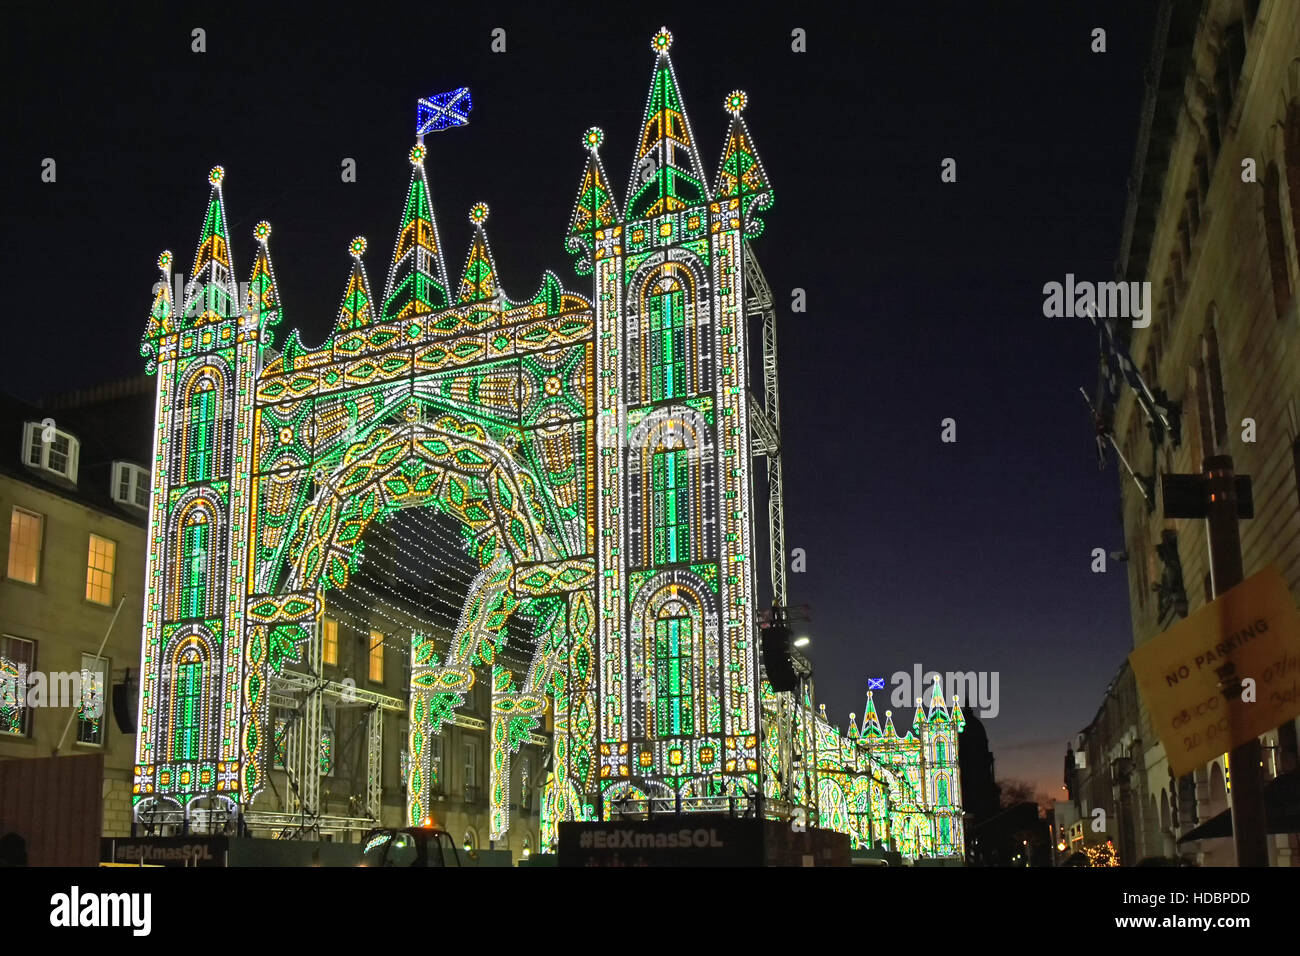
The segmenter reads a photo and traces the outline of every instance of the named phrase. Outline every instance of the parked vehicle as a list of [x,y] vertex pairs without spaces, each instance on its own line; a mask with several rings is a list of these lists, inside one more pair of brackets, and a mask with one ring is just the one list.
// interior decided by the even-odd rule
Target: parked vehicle
[[446,831],[430,826],[420,827],[392,828],[382,828],[369,831],[362,842],[362,866],[371,867],[461,867],[461,862],[452,837]]

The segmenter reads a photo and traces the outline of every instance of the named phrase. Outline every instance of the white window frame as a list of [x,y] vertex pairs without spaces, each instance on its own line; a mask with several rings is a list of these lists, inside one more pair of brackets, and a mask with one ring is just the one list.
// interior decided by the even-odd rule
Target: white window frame
[[[111,497],[118,503],[145,511],[149,509],[149,496],[151,489],[151,472],[137,465],[123,461],[115,461],[112,474]],[[122,497],[120,490],[124,474],[127,478],[128,492],[126,498]],[[144,502],[140,503],[137,498],[143,488]]]
[[[0,633],[0,649],[9,649],[6,642],[11,641],[28,646],[27,661],[18,661],[14,658],[5,658],[20,665],[26,664],[28,680],[37,665],[38,642],[34,640],[7,633]],[[33,733],[33,725],[31,709],[26,707],[23,699],[21,709],[23,713],[21,730],[15,734],[0,731],[0,740],[13,739],[31,738]],[[26,687],[11,688],[20,695],[25,695]]]
[[[50,430],[54,432],[54,439],[49,442],[42,441],[42,434],[46,428],[39,422],[25,422],[22,450],[22,460],[25,465],[43,470],[76,483],[79,464],[79,440],[70,433],[50,426]],[[50,453],[54,443],[60,438],[66,439],[68,443],[67,468],[65,472],[50,465]]]

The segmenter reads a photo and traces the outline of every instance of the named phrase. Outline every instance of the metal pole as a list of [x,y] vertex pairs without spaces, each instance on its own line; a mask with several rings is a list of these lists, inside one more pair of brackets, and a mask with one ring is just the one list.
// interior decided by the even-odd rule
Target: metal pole
[[[1204,464],[1208,502],[1206,524],[1213,594],[1216,598],[1243,581],[1244,575],[1239,534],[1237,504],[1232,457],[1225,455],[1206,457]],[[1238,866],[1263,867],[1269,865],[1260,770],[1261,750],[1258,738],[1254,737],[1231,751],[1232,785],[1231,808],[1234,844]],[[1220,684],[1225,696],[1241,693],[1240,676],[1232,676]],[[1237,712],[1236,708],[1229,708],[1230,715]]]
[[[102,659],[102,653],[126,599],[127,595],[123,594],[108,626],[95,655],[97,660]],[[56,757],[61,750],[73,720],[78,712],[75,707],[70,714],[57,745],[52,752]],[[103,689],[102,687],[100,705],[102,710],[105,703]],[[105,674],[105,685],[111,681],[111,674]],[[83,704],[85,690],[83,686]]]

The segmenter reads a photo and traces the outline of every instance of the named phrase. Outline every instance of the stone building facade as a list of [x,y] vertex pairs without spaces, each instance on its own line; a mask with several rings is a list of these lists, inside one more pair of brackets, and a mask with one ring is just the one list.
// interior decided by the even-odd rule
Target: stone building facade
[[[1131,391],[1126,390],[1115,411],[1115,437],[1138,473],[1155,478],[1149,498],[1127,474],[1122,477],[1122,507],[1129,562],[1134,645],[1139,647],[1212,598],[1204,521],[1164,519],[1158,475],[1200,472],[1206,456],[1231,454],[1237,473],[1252,476],[1255,517],[1240,524],[1245,575],[1275,563],[1300,596],[1300,295],[1300,4],[1279,0],[1210,0],[1161,4],[1116,278],[1151,283],[1154,311],[1150,327],[1132,330],[1130,352],[1152,390],[1161,389],[1181,413],[1181,441],[1154,441]],[[1181,780],[1174,779],[1144,707],[1125,767],[1134,800],[1132,825],[1137,856],[1182,856],[1205,865],[1232,865],[1231,839],[1177,841],[1229,806],[1230,770],[1222,757]],[[1296,726],[1294,720],[1262,737],[1265,782],[1296,767]],[[1300,859],[1296,834],[1269,836],[1270,862],[1294,866]]]

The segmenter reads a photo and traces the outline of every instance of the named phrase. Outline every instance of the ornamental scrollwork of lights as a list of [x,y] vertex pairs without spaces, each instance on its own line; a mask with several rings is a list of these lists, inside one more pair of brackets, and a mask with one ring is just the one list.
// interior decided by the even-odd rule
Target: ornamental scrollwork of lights
[[[388,635],[412,662],[404,766],[408,821],[423,822],[435,780],[430,745],[483,674],[490,682],[490,836],[500,840],[510,827],[509,756],[547,724],[552,755],[541,807],[541,848],[554,848],[558,823],[657,805],[708,811],[739,800],[812,812],[812,822],[849,833],[855,846],[885,846],[911,856],[960,856],[963,842],[956,746],[963,716],[938,690],[902,736],[869,698],[862,725],[837,732],[808,699],[775,694],[762,678],[755,609],[751,421],[747,288],[761,276],[748,243],[761,236],[774,193],[743,116],[748,98],[737,89],[723,99],[729,122],[717,176],[708,179],[668,53],[673,37],[663,28],[651,40],[655,60],[633,167],[621,205],[600,156],[606,133],[592,126],[581,135],[587,161],[564,241],[583,287],[573,292],[548,270],[535,293],[516,300],[501,289],[483,202],[469,211],[473,234],[459,282],[449,275],[425,168],[424,134],[467,123],[468,88],[422,100],[407,196],[382,296],[373,296],[361,236],[349,243],[350,270],[332,335],[312,349],[294,332],[274,348],[284,309],[269,249],[270,225],[258,222],[246,294],[236,282],[220,165],[209,173],[211,192],[190,279],[174,296],[167,252],[140,351],[158,386],[134,797],[137,820],[220,809],[252,815],[293,735],[320,745],[297,748],[324,773],[334,760],[333,736],[318,715],[290,731],[272,721],[271,690],[295,662],[319,673],[323,608],[358,572],[366,529],[405,509],[436,508],[460,524],[465,548],[479,568],[454,627],[432,634]],[[319,780],[300,779],[301,813],[319,809]],[[381,791],[376,770],[361,814],[379,819]],[[787,743],[810,758],[793,774],[778,756]]]

